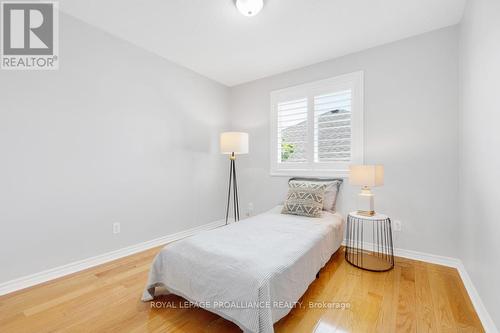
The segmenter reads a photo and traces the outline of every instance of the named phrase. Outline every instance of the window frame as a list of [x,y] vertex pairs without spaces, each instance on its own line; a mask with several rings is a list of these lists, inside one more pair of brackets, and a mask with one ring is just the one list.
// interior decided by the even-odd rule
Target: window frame
[[[319,176],[348,177],[349,164],[363,164],[364,156],[364,71],[355,72],[278,90],[272,91],[270,95],[271,110],[270,115],[270,176]],[[317,96],[347,89],[351,90],[352,95],[351,108],[351,160],[344,162],[314,162],[314,128],[315,124],[314,103],[314,97]],[[278,120],[277,107],[278,103],[306,97],[308,109],[307,114],[307,163],[278,163],[278,131],[277,126]]]

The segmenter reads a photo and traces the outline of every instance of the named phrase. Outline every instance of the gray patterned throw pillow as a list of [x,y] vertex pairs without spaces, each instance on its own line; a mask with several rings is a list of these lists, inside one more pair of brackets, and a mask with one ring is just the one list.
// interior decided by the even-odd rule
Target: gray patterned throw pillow
[[288,194],[281,213],[313,217],[320,217],[323,206],[324,195],[327,184],[307,181],[289,181],[289,187]]

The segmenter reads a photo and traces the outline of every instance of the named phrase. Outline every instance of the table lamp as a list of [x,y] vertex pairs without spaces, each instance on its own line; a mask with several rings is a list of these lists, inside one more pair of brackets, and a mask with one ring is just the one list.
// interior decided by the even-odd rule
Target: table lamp
[[374,196],[370,188],[383,185],[384,175],[384,170],[382,165],[353,165],[349,167],[349,180],[352,185],[362,186],[362,189],[358,196],[358,214],[366,216],[372,216],[375,214],[374,203]]
[[248,133],[238,132],[225,132],[220,134],[220,150],[222,154],[229,154],[230,166],[229,183],[225,222],[228,223],[229,211],[231,196],[231,192],[233,197],[234,217],[235,221],[239,221],[239,203],[235,165],[236,155],[243,154],[247,154],[249,150],[248,147],[249,138]]

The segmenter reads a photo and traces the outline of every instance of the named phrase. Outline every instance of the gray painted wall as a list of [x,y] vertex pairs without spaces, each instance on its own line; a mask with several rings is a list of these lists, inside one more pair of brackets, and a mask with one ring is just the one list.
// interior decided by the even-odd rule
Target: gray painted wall
[[[256,213],[269,209],[283,200],[287,189],[287,178],[269,176],[269,131],[270,91],[360,70],[365,71],[365,162],[385,164],[385,186],[375,189],[377,209],[402,222],[402,232],[395,234],[395,245],[402,248],[456,257],[458,182],[458,115],[458,27],[451,27],[408,39],[238,86],[231,89],[230,108],[232,128],[250,132],[250,154],[240,157],[238,161],[241,205],[244,210],[251,201],[254,205]],[[352,187],[346,182],[343,186],[339,209],[344,214],[355,209],[355,198],[360,189]]]
[[[227,124],[228,89],[221,85],[87,25],[65,14],[60,15],[60,71],[2,71],[0,77],[0,278],[1,282],[159,237],[223,218],[225,201],[227,157],[220,155],[218,149],[218,134]],[[121,222],[121,234],[112,234],[112,222]]]
[[500,266],[499,262],[500,250],[500,226],[498,217],[500,198],[500,132],[499,128],[500,116],[500,2],[496,0],[475,0],[468,1],[460,31],[460,184],[460,255],[473,282],[496,325],[500,329],[500,308],[498,304],[500,297]]

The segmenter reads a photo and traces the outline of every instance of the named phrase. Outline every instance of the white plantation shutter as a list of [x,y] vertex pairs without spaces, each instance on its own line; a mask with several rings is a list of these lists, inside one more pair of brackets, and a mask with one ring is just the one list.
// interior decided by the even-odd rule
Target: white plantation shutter
[[271,92],[271,174],[275,175],[298,176],[346,176],[349,164],[362,164],[363,154],[363,76],[362,71],[329,79]]
[[351,156],[351,101],[352,97],[351,90],[346,90],[314,97],[314,117],[315,121],[314,152],[314,162],[320,162],[350,161]]
[[307,98],[300,99],[278,103],[277,108],[277,133],[278,137],[277,144],[279,163],[303,163],[307,162],[307,131],[308,133],[307,125],[308,111]]

